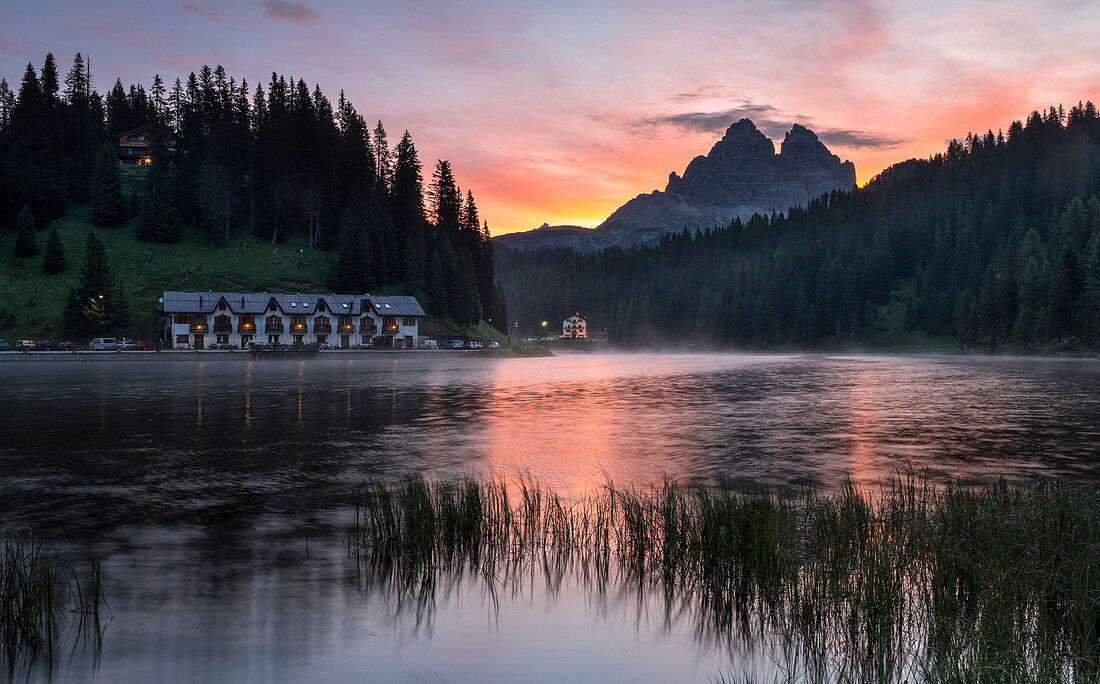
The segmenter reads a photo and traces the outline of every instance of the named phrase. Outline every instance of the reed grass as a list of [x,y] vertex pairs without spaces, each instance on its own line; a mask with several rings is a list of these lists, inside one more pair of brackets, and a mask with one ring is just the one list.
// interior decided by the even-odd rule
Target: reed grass
[[925,479],[903,474],[870,492],[848,485],[832,493],[813,488],[785,491],[669,481],[643,488],[606,485],[576,499],[566,499],[529,478],[446,481],[413,476],[399,482],[367,484],[359,496],[354,546],[370,577],[430,602],[439,580],[477,573],[493,585],[534,567],[569,571],[602,592],[608,583],[661,588],[669,604],[691,612],[698,637],[768,649],[783,663],[781,681],[1084,682],[1100,679],[1100,485],[1052,481],[1024,485],[1000,480],[979,488],[955,484],[935,488]]
[[71,565],[57,554],[44,546],[42,539],[27,531],[12,531],[0,529],[0,646],[3,650],[9,674],[13,676],[18,663],[30,664],[43,657],[51,660],[55,650],[70,629],[80,639],[92,638],[98,642],[102,632],[104,612],[109,610],[104,598],[98,562],[94,563],[88,576],[83,584]]

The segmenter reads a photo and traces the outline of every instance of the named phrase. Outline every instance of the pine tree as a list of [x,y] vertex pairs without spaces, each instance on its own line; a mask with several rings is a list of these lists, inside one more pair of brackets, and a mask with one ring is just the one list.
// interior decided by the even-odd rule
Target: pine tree
[[340,292],[366,292],[370,283],[369,264],[369,256],[365,234],[366,211],[360,202],[348,207],[343,213],[340,223],[340,233],[334,287]]
[[433,221],[435,225],[437,235],[446,235],[456,249],[461,246],[465,246],[459,234],[462,226],[462,203],[449,160],[438,160],[428,192]]
[[34,221],[28,207],[24,206],[20,212],[16,222],[17,236],[13,251],[13,255],[18,258],[27,258],[35,256],[39,250],[35,236],[35,232]]
[[154,127],[153,138],[150,148],[152,159],[151,167],[146,182],[141,206],[140,221],[137,231],[138,240],[165,243],[174,243],[179,241],[182,235],[176,213],[175,196],[167,150],[163,134],[158,127]]
[[448,308],[448,299],[447,284],[442,263],[442,250],[436,249],[429,260],[426,277],[426,290],[428,298],[427,307],[429,312],[435,315],[446,315]]
[[[424,221],[424,199],[422,169],[415,146],[409,133],[406,131],[396,148],[396,159],[393,167],[390,194],[391,211],[394,224],[399,230],[408,231],[415,234],[421,232]],[[379,129],[375,130],[375,148],[379,148],[378,141]]]
[[[79,280],[76,286],[71,290],[63,316],[63,327],[68,336],[99,333],[103,328],[124,325],[130,321],[129,305],[111,271],[106,250],[103,244],[94,233],[89,232]],[[102,311],[102,322],[89,311]]]
[[65,269],[66,263],[63,246],[56,228],[50,230],[43,261],[43,268],[47,273],[56,274],[61,272]]
[[120,174],[112,149],[109,145],[105,145],[96,153],[93,165],[93,173],[91,181],[91,224],[101,227],[114,227],[119,225],[126,219],[126,206],[122,195]]
[[[373,137],[373,154],[376,165],[375,177],[383,188],[389,188],[391,180],[391,168],[393,161],[392,153],[388,146],[387,135],[382,121],[378,120]],[[402,140],[408,137],[408,130]],[[417,171],[419,174],[419,165],[417,161]],[[400,148],[397,153],[400,154]]]

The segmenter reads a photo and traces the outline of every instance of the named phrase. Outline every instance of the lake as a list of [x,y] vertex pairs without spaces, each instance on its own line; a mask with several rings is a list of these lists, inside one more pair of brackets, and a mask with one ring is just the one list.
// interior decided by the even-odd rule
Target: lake
[[508,359],[409,356],[350,360],[3,364],[4,406],[0,416],[0,517],[8,528],[31,527],[79,564],[101,559],[103,584],[113,616],[98,648],[77,647],[29,669],[30,679],[125,681],[649,681],[706,682],[727,672],[757,671],[769,681],[778,666],[746,639],[703,629],[691,604],[670,602],[658,588],[589,581],[570,570],[556,574],[536,565],[504,578],[455,576],[416,596],[373,581],[347,549],[357,486],[418,471],[445,478],[495,473],[512,479],[525,474],[576,497],[607,481],[643,485],[665,478],[837,488],[848,479],[868,487],[909,468],[939,482],[1060,477],[1091,480],[1100,472],[1100,363],[1091,360],[801,355],[563,354],[554,358]]

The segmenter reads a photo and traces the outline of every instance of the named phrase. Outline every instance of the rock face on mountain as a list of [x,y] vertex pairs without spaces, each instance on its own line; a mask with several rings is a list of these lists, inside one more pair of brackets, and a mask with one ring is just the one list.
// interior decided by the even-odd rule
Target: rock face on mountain
[[809,200],[836,189],[849,189],[856,184],[855,165],[832,154],[812,131],[796,123],[785,136],[780,153],[776,155],[773,143],[746,118],[731,125],[707,155],[694,158],[681,176],[671,172],[665,190],[639,195],[619,208],[594,230],[544,226],[537,230],[500,236],[496,240],[504,246],[517,249],[537,249],[543,247],[568,247],[581,251],[591,251],[605,247],[652,243],[671,230],[725,226],[735,217],[746,219],[755,213],[765,214],[807,204]]

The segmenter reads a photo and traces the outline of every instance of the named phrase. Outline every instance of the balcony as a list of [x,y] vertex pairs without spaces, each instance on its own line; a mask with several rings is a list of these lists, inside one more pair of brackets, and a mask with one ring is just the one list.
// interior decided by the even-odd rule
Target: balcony
[[314,323],[314,333],[319,334],[328,334],[332,332],[332,327],[331,323]]
[[256,325],[253,323],[239,323],[236,331],[240,334],[251,335],[256,333]]
[[218,323],[216,322],[213,327],[214,333],[227,334],[232,333],[232,324],[227,322],[228,323]]
[[384,334],[388,335],[392,335],[397,333],[399,329],[399,325],[385,325],[382,329]]
[[307,325],[303,323],[290,324],[290,333],[296,335],[304,335],[307,331]]
[[374,325],[359,325],[359,333],[362,335],[372,335],[378,333],[378,327]]
[[340,324],[338,327],[338,332],[341,334],[351,334],[355,332],[355,328],[354,324]]
[[209,332],[208,325],[204,322],[192,322],[190,325],[190,334],[205,334]]
[[284,332],[284,325],[280,323],[276,324],[268,323],[265,326],[265,332],[269,334],[280,334]]

